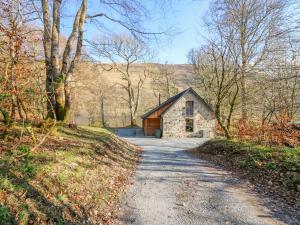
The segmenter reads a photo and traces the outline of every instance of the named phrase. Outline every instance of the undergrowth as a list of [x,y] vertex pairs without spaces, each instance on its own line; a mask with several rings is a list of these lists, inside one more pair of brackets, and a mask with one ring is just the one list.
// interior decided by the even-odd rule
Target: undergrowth
[[243,155],[246,157],[240,161],[241,166],[265,167],[267,169],[274,169],[279,168],[287,170],[300,172],[300,148],[279,147],[277,146],[272,147],[268,146],[258,145],[252,143],[246,142],[242,142],[234,140],[219,139],[215,139],[208,142],[205,146],[212,145],[215,147],[214,153],[218,153],[216,152],[227,154],[236,154]]
[[82,224],[88,221],[95,224],[104,223],[109,223],[110,219],[114,216],[113,205],[117,202],[126,182],[138,159],[138,151],[135,147],[124,142],[105,129],[84,127],[70,129],[60,125],[38,150],[31,152],[32,141],[27,141],[25,134],[23,140],[18,140],[18,146],[10,142],[2,142],[0,157],[0,224]]
[[299,208],[300,192],[300,148],[294,148],[274,146],[265,146],[247,142],[243,142],[235,140],[217,139],[207,141],[204,145],[192,150],[192,153],[201,158],[222,166],[229,170],[236,172],[237,174],[250,180],[254,184],[256,184],[274,197],[279,198],[293,207]]

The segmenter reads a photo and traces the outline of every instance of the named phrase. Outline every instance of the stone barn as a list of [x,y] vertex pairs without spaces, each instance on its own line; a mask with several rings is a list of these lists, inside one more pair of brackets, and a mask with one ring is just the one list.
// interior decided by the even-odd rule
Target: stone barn
[[158,106],[146,113],[142,116],[143,122],[143,128],[145,136],[153,136],[158,133],[161,133],[161,136],[165,138],[174,137],[178,138],[189,137],[201,137],[210,138],[214,137],[215,133],[215,124],[216,122],[214,113],[212,109],[192,88],[189,88],[184,91],[170,98]]

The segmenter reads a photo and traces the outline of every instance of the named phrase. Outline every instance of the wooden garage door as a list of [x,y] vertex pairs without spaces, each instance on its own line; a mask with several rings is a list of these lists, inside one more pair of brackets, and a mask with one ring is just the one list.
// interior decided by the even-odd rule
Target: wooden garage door
[[148,118],[144,120],[144,131],[146,136],[151,136],[155,135],[155,130],[160,128],[160,119],[158,118]]

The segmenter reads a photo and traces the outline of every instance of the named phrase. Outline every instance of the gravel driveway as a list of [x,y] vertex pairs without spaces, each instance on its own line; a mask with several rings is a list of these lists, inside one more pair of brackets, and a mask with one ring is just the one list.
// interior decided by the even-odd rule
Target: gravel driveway
[[118,224],[156,225],[197,224],[201,225],[224,224],[273,224],[300,224],[292,218],[280,212],[277,213],[281,219],[275,217],[275,216],[261,199],[247,187],[249,184],[232,177],[229,173],[206,162],[192,157],[185,150],[199,145],[205,141],[204,139],[185,139],[169,140],[149,138],[126,138],[128,141],[141,146],[144,150],[142,154],[142,160],[138,167],[132,184],[123,199]]

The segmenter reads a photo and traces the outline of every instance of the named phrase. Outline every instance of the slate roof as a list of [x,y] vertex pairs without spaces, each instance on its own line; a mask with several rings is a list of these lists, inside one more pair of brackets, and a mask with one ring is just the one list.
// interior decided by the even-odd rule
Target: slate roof
[[[172,104],[174,104],[185,94],[191,91],[194,94],[207,106],[209,110],[213,112],[212,108],[205,102],[203,98],[201,98],[191,87],[187,89],[172,97],[168,99],[164,102],[158,106],[149,111],[141,116],[142,119],[144,119],[146,118],[156,111],[160,110],[162,108],[172,102],[175,102]],[[164,114],[168,109],[161,113]]]

